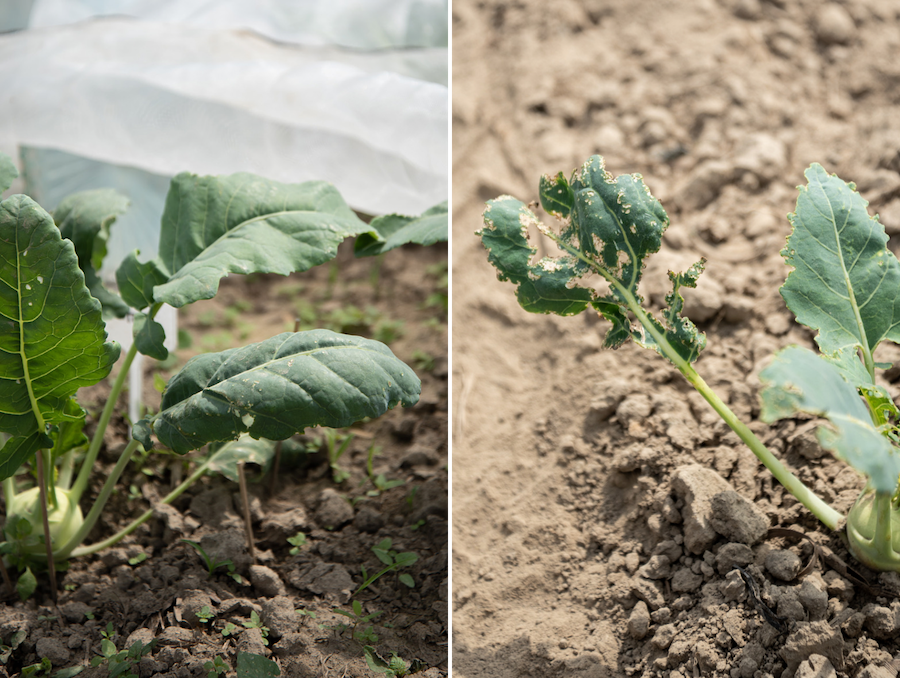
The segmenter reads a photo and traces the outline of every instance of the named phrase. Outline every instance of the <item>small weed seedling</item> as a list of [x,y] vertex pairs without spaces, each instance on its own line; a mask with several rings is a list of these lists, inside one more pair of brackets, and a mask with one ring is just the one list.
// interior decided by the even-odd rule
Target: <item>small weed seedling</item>
[[92,658],[90,664],[94,667],[100,666],[105,662],[107,666],[109,678],[138,678],[137,674],[133,672],[134,666],[141,658],[151,652],[155,644],[155,639],[145,645],[138,640],[126,650],[117,650],[114,641],[115,633],[112,623],[108,623],[105,631],[101,631],[102,638],[101,643],[101,654]]
[[409,663],[402,659],[396,652],[392,652],[389,660],[383,659],[371,645],[364,646],[364,657],[369,668],[374,672],[399,678],[421,671],[425,668],[425,664],[419,660],[415,659]]
[[253,610],[251,612],[250,620],[242,622],[244,628],[249,629],[256,628],[260,630],[264,645],[268,645],[268,640],[269,628],[264,625],[263,624],[257,612]]
[[352,629],[351,635],[355,641],[362,645],[378,642],[378,637],[374,631],[374,625],[369,623],[383,614],[383,611],[378,611],[367,614],[363,613],[362,604],[357,600],[353,600],[351,605],[352,611],[348,611],[335,608],[333,611],[337,614],[347,617],[351,620],[351,624],[339,624],[331,628],[341,633],[349,628]]
[[221,676],[225,676],[231,669],[230,665],[220,656],[216,655],[213,660],[204,663],[204,668],[207,672],[207,678],[218,678]]
[[[795,212],[788,216],[793,230],[782,253],[791,269],[780,292],[798,322],[815,330],[819,353],[793,345],[778,352],[762,372],[761,419],[767,422],[810,414],[823,420],[817,431],[818,443],[867,477],[869,481],[846,518],[846,532],[851,550],[857,559],[872,569],[900,571],[900,410],[875,375],[891,365],[876,362],[873,351],[884,340],[900,343],[900,262],[886,246],[885,228],[867,212],[867,202],[848,184],[815,163],[804,172],[809,184],[800,187]],[[647,256],[658,251],[669,217],[637,174],[612,177],[599,156],[593,156],[567,180],[562,173],[540,179],[540,205],[561,222],[558,231],[542,224],[525,204],[506,195],[488,202],[484,215],[484,228],[478,232],[501,279],[515,283],[519,302],[527,311],[571,316],[591,308],[611,323],[603,345],[614,349],[630,339],[657,352],[672,363],[789,492],[829,528],[836,530],[845,518],[791,473],[710,387],[693,367],[707,341],[683,312],[682,288],[695,286],[706,261],[701,260],[682,273],[668,273],[673,287],[659,316],[647,310],[637,289]],[[527,240],[529,226],[534,226],[564,251],[564,256],[535,260],[536,251]],[[596,274],[607,284],[603,291],[579,284],[589,275]]]
[[367,496],[375,497],[388,490],[405,484],[405,480],[400,479],[388,480],[383,473],[376,476],[373,469],[374,458],[381,452],[382,448],[373,443],[369,448],[367,455],[367,461],[366,468],[368,477],[376,489],[367,491]]
[[[398,552],[391,549],[392,543],[391,538],[385,538],[371,548],[379,560],[387,566],[375,574],[369,576],[365,567],[361,567],[363,582],[353,594],[355,596],[367,588],[383,575],[389,572],[398,570],[405,567],[410,567],[418,561],[418,554],[411,552]],[[416,586],[412,576],[407,573],[399,573],[399,581],[409,588]]]
[[287,538],[288,543],[292,545],[292,547],[289,552],[290,555],[294,556],[298,555],[301,549],[306,543],[306,536],[303,532],[299,532],[291,537]]
[[234,563],[229,559],[219,561],[208,555],[198,542],[185,539],[181,539],[182,542],[191,546],[201,557],[208,571],[208,578],[212,578],[217,571],[222,568],[226,568],[229,576],[239,584],[244,583],[241,575],[236,573]]
[[338,462],[341,457],[348,448],[354,436],[354,433],[343,433],[334,429],[328,428],[324,428],[323,435],[327,452],[329,464],[332,471],[333,480],[338,485],[350,477],[350,473],[339,467]]
[[200,610],[195,613],[198,620],[201,624],[208,624],[211,620],[215,618],[215,614],[208,605],[203,605]]
[[[118,295],[105,288],[97,272],[106,254],[110,228],[129,200],[112,190],[87,191],[64,199],[52,216],[27,196],[17,195],[0,202],[0,400],[0,475],[6,507],[5,540],[0,546],[3,563],[18,567],[19,594],[26,597],[34,591],[33,567],[47,568],[54,599],[56,564],[114,545],[153,515],[153,508],[111,537],[93,545],[83,545],[134,453],[158,444],[181,456],[209,445],[216,450],[161,502],[170,504],[214,465],[232,467],[242,460],[232,444],[240,438],[280,441],[315,426],[339,428],[379,416],[396,405],[416,404],[421,384],[412,369],[396,358],[384,343],[321,329],[283,333],[261,342],[195,357],[167,382],[159,411],[133,423],[132,435],[85,516],[80,505],[130,368],[138,352],[162,362],[168,358],[163,327],[154,318],[164,303],[177,308],[215,296],[223,276],[302,272],[333,260],[342,241],[357,238],[356,256],[376,255],[407,242],[427,244],[446,239],[447,209],[440,205],[420,217],[378,217],[370,225],[360,220],[328,182],[284,184],[248,174],[203,177],[183,172],[172,179],[162,217],[158,256],[143,263],[133,251],[117,269]],[[134,334],[90,440],[84,434],[86,414],[75,399],[78,389],[96,384],[108,376],[122,349],[107,339],[104,317],[132,315]],[[0,155],[0,191],[9,188],[18,172],[9,157]],[[333,287],[341,270],[333,265],[328,274]],[[228,316],[239,329],[239,306]],[[18,481],[34,477],[33,487],[20,487]],[[378,231],[390,224],[400,230]]]

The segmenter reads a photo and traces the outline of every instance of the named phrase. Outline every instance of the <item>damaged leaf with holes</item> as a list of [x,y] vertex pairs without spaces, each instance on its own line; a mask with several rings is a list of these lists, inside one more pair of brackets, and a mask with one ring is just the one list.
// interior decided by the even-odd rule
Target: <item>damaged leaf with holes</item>
[[[817,433],[819,444],[869,478],[866,486],[846,518],[825,502],[795,476],[706,383],[694,366],[706,344],[706,338],[683,313],[683,290],[695,287],[706,262],[702,259],[685,271],[668,273],[671,287],[662,309],[648,309],[638,289],[646,259],[659,250],[669,220],[661,205],[651,194],[639,174],[612,177],[599,156],[593,156],[567,180],[563,173],[542,176],[539,185],[540,205],[557,223],[545,226],[523,202],[505,195],[486,203],[483,228],[478,232],[501,281],[513,282],[521,306],[531,312],[573,315],[592,309],[608,321],[604,347],[618,348],[629,339],[666,357],[790,492],[828,527],[836,530],[846,519],[848,540],[855,557],[874,569],[900,571],[900,410],[877,378],[877,371],[890,366],[875,361],[874,351],[882,341],[900,342],[900,263],[887,246],[887,237],[877,217],[871,217],[855,188],[815,163],[806,170],[807,186],[801,186],[795,212],[788,217],[793,231],[782,254],[791,270],[780,292],[797,321],[815,330],[819,353],[798,345],[781,350],[760,376],[763,384],[761,418],[769,423],[785,417],[812,416],[821,420]],[[538,231],[557,245],[561,255],[538,260],[528,237]]]

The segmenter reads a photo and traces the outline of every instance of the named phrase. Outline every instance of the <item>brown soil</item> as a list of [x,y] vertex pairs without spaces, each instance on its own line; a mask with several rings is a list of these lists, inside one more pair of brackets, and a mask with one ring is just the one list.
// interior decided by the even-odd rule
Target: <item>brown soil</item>
[[[117,547],[74,561],[59,582],[59,608],[52,607],[44,573],[37,594],[24,604],[9,595],[0,609],[0,639],[8,647],[18,630],[27,633],[0,668],[0,676],[13,675],[46,657],[56,669],[87,665],[101,650],[102,634],[110,623],[117,649],[156,640],[152,652],[134,663],[134,673],[144,676],[207,676],[203,664],[219,656],[234,668],[238,651],[258,653],[278,662],[282,676],[373,676],[363,657],[363,645],[372,645],[387,660],[393,652],[434,678],[447,674],[448,575],[446,246],[404,247],[379,258],[354,259],[349,241],[333,263],[293,276],[233,276],[224,280],[217,298],[183,309],[179,322],[193,340],[169,365],[147,367],[144,396],[147,407],[158,408],[160,395],[154,388],[154,371],[167,379],[193,354],[257,341],[294,328],[295,317],[301,317],[301,328],[322,327],[381,339],[422,378],[422,396],[416,407],[394,409],[381,418],[353,426],[354,438],[338,464],[350,477],[336,484],[325,452],[284,454],[276,480],[248,467],[256,555],[255,566],[247,551],[237,485],[218,475],[207,475],[168,509],[162,510]],[[130,466],[88,544],[110,535],[155,504],[191,470],[181,460],[157,452]],[[370,548],[389,537],[396,552],[416,552],[419,561],[404,570],[416,583],[411,589],[390,572],[355,596],[364,568],[372,575],[384,567]],[[219,560],[232,559],[241,584],[222,567],[210,577],[198,554],[180,539],[196,541]],[[128,428],[121,418],[111,425],[101,463],[109,468]],[[402,483],[379,493],[366,472],[367,453],[373,444],[382,451],[373,460],[373,475]],[[356,627],[336,610],[352,611],[352,600],[361,602],[364,615],[382,613]],[[100,411],[108,385],[79,394],[88,410]],[[295,556],[287,539],[302,531],[308,539]],[[322,431],[310,430],[296,439],[313,448]],[[85,670],[81,676],[107,676],[106,665]],[[268,631],[251,628],[254,612]],[[210,607],[207,621],[197,618],[204,606]]]
[[[771,428],[758,422],[758,372],[772,352],[790,343],[813,347],[812,333],[794,322],[777,291],[787,272],[780,253],[804,169],[813,161],[855,183],[892,236],[900,234],[900,13],[892,0],[803,1],[731,0],[605,2],[459,1],[453,3],[454,348],[453,667],[459,678],[514,676],[853,676],[895,676],[900,665],[900,577],[859,570],[880,589],[865,590],[822,562],[801,579],[791,563],[810,559],[809,545],[772,535],[749,548],[714,531],[698,542],[696,532],[711,511],[701,495],[720,480],[737,492],[768,527],[793,527],[852,563],[841,541],[791,498],[664,359],[630,344],[615,352],[600,350],[607,324],[587,314],[572,319],[528,314],[518,306],[510,283],[499,283],[476,236],[485,200],[507,193],[532,202],[541,173],[569,172],[593,153],[602,153],[612,174],[638,171],[672,218],[663,246],[645,273],[644,296],[657,308],[665,295],[667,269],[682,270],[704,255],[710,261],[697,290],[687,292],[687,313],[709,337],[696,369],[794,471],[837,509],[847,511],[864,481],[816,447],[807,422],[789,420]],[[744,564],[766,605],[787,622],[783,632],[765,621],[733,564]]]

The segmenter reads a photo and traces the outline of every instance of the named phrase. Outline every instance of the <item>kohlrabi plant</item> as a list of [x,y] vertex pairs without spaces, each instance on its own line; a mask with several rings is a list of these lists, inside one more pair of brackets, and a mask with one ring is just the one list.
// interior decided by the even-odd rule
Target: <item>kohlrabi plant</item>
[[[900,412],[885,388],[876,381],[876,371],[890,366],[876,362],[872,354],[881,341],[900,342],[900,262],[887,248],[884,227],[867,213],[867,202],[848,184],[815,163],[805,173],[809,184],[801,186],[795,212],[788,216],[793,229],[782,255],[792,268],[780,293],[798,321],[816,331],[819,353],[794,345],[779,351],[760,375],[763,385],[760,418],[767,422],[804,415],[819,418],[818,443],[868,477],[868,482],[846,519],[846,532],[851,552],[863,563],[876,570],[900,570],[900,431],[897,424]],[[638,174],[612,177],[599,156],[593,156],[567,180],[563,174],[540,178],[540,205],[560,222],[557,230],[544,225],[524,203],[505,195],[487,203],[483,229],[478,232],[501,279],[515,283],[520,304],[528,311],[572,316],[591,308],[611,323],[603,345],[614,349],[630,339],[657,352],[673,364],[774,475],[806,507],[830,529],[839,529],[845,518],[791,473],[705,382],[693,365],[706,345],[706,338],[683,313],[682,287],[694,287],[705,263],[703,259],[682,273],[669,273],[672,289],[659,313],[648,311],[638,290],[646,257],[659,250],[669,217]],[[536,249],[528,244],[528,230],[533,226],[557,244],[563,255],[535,260]],[[581,282],[594,274],[607,282],[599,292]]]
[[[97,544],[83,545],[134,452],[151,449],[155,440],[179,455],[246,435],[254,439],[283,440],[312,426],[345,427],[361,419],[378,417],[396,404],[412,405],[419,399],[420,383],[414,372],[380,342],[323,330],[281,334],[256,344],[195,357],[167,383],[159,412],[133,424],[133,434],[85,514],[81,504],[128,370],[138,352],[161,360],[167,357],[162,326],[153,319],[163,304],[179,307],[216,295],[220,279],[231,273],[293,273],[333,260],[345,238],[363,236],[362,253],[381,254],[387,241],[428,243],[446,239],[446,206],[434,208],[420,218],[386,217],[367,225],[349,208],[333,186],[325,182],[283,184],[252,175],[200,176],[184,173],[173,178],[163,212],[158,258],[143,262],[132,252],[117,270],[118,295],[102,287],[98,274],[110,226],[127,202],[113,191],[89,191],[65,200],[52,216],[26,195],[15,195],[0,203],[0,450],[0,475],[6,503],[5,541],[0,546],[6,562],[33,579],[30,567],[48,565],[54,593],[54,566],[113,544],[151,516],[151,510],[113,536]],[[74,397],[78,390],[105,379],[120,355],[120,346],[108,340],[103,316],[134,314],[134,341],[124,357],[90,442],[83,433],[86,415]],[[172,501],[208,469],[237,464],[245,443],[221,447],[163,501]],[[0,189],[8,189],[16,173],[9,158],[0,156]],[[382,221],[389,226],[383,235],[378,228]]]

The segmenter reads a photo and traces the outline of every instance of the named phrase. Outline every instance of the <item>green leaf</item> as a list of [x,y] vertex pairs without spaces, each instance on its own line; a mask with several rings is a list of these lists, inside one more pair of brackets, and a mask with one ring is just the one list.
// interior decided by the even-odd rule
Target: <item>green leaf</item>
[[19,175],[19,173],[11,157],[4,153],[0,153],[0,194],[10,188],[13,182]]
[[73,419],[66,411],[68,399],[82,386],[93,385],[106,376],[119,354],[119,345],[107,341],[99,303],[85,286],[72,243],[63,239],[49,214],[28,197],[19,195],[0,202],[0,305],[0,430],[14,435],[27,436],[38,430],[38,414],[45,423],[56,423]]
[[16,586],[16,590],[21,600],[24,601],[30,598],[35,592],[37,585],[37,580],[30,567],[26,567],[25,571],[19,576]]
[[399,579],[401,583],[410,588],[414,588],[415,584],[414,580],[411,575],[407,573],[403,573],[399,575]]
[[369,669],[378,673],[394,676],[395,674],[388,662],[383,659],[377,652],[375,648],[370,645],[366,645],[364,648],[364,655]]
[[394,561],[399,567],[406,567],[410,566],[414,564],[418,561],[418,555],[413,552],[404,552],[396,555]]
[[807,186],[801,186],[795,213],[789,215],[793,230],[783,254],[787,263],[794,268],[781,289],[781,294],[799,322],[819,331],[816,341],[824,353],[860,346],[871,352],[884,339],[900,342],[900,261],[886,248],[887,236],[882,225],[868,214],[866,201],[855,191],[853,186],[826,172],[821,165],[813,164],[806,170]]
[[396,214],[382,216],[374,218],[370,225],[374,233],[367,233],[359,236],[353,246],[356,257],[379,255],[408,243],[413,243],[425,246],[448,241],[448,201],[444,202],[430,208],[418,216],[407,216]]
[[873,424],[866,406],[859,396],[855,387],[844,379],[839,369],[808,349],[793,346],[776,353],[772,363],[759,374],[765,386],[761,394],[762,406],[759,418],[769,423],[803,413],[827,418],[829,424],[817,427],[817,438],[819,443],[859,471],[868,475],[873,486],[877,491],[892,492],[896,489],[900,468],[900,455],[887,438],[878,431]]
[[[506,196],[490,201],[484,215],[485,228],[478,232],[501,279],[516,283],[519,302],[527,311],[571,315],[579,313],[591,305],[613,324],[605,339],[605,346],[615,348],[631,337],[639,344],[666,354],[650,331],[658,332],[681,358],[689,362],[696,360],[705,345],[705,338],[689,320],[682,317],[683,301],[680,292],[681,287],[694,287],[703,266],[702,261],[680,274],[669,273],[674,286],[660,320],[646,313],[635,330],[629,318],[643,302],[638,289],[646,258],[659,250],[668,218],[660,203],[652,196],[638,174],[615,177],[608,173],[601,156],[593,156],[567,181],[561,173],[552,178],[546,174],[540,181],[541,204],[561,221],[560,234],[553,234],[522,202]],[[528,244],[529,229],[532,225],[550,238],[567,254],[533,262],[537,250]],[[609,283],[609,292],[602,296],[578,283],[589,273],[597,273]]]
[[169,275],[169,280],[154,289],[154,300],[178,307],[215,296],[221,278],[231,273],[276,273],[284,275],[297,271],[303,271],[330,260],[336,256],[338,246],[345,238],[369,231],[369,227],[356,216],[333,186],[326,182],[312,181],[299,184],[284,184],[244,173],[227,176],[199,176],[183,173],[173,177],[162,218],[158,267]]
[[79,265],[84,273],[86,285],[94,297],[100,301],[105,313],[118,317],[124,317],[128,312],[128,305],[117,295],[105,288],[97,273],[101,267],[106,254],[110,228],[120,214],[125,212],[129,204],[128,198],[112,189],[97,189],[77,193],[67,197],[59,204],[53,216],[62,236],[70,240],[74,243]]
[[264,469],[268,467],[274,455],[275,445],[273,441],[265,439],[255,440],[247,435],[242,435],[239,439],[225,444],[216,453],[208,465],[208,469],[221,474],[233,482],[240,482],[237,470],[237,464],[241,462],[257,464]]
[[21,465],[34,456],[38,450],[48,448],[53,445],[53,440],[42,432],[36,431],[28,436],[15,436],[8,439],[4,446],[0,450],[0,480],[4,480],[13,476]]
[[485,228],[478,232],[489,255],[489,260],[498,270],[499,280],[508,280],[516,284],[519,303],[529,312],[563,315],[574,315],[585,310],[594,297],[594,291],[569,284],[577,275],[575,270],[576,262],[573,257],[545,258],[532,266],[531,261],[537,250],[528,244],[528,227],[532,225],[539,226],[537,218],[522,202],[510,197],[503,197],[489,201],[484,214]]
[[82,446],[88,443],[88,437],[83,433],[86,417],[86,413],[73,397],[66,402],[65,410],[71,419],[54,426],[51,431],[51,436],[53,440],[53,457],[57,458],[74,448]]
[[168,351],[164,345],[165,337],[165,331],[161,324],[150,318],[145,313],[137,312],[134,317],[133,335],[138,351],[143,354],[158,360],[165,360],[168,356]]
[[142,263],[138,261],[137,256],[140,252],[136,250],[125,257],[116,272],[117,285],[124,301],[131,307],[138,310],[144,309],[154,303],[153,290],[155,286],[163,284],[168,280],[169,276],[161,267],[160,262],[155,260]]
[[178,453],[184,453],[210,442],[233,440],[247,431],[252,437],[281,440],[312,426],[345,427],[366,417],[377,417],[398,403],[408,407],[418,401],[421,385],[413,370],[397,359],[385,345],[375,341],[321,330],[282,334],[259,343],[193,358],[168,384],[159,413],[147,421],[161,443]]
[[541,177],[539,188],[541,206],[550,214],[565,220],[570,214],[574,205],[575,199],[572,189],[562,172],[559,172],[555,178],[545,174]]
[[237,678],[267,678],[279,676],[281,673],[280,669],[275,662],[259,655],[239,651],[236,664]]

